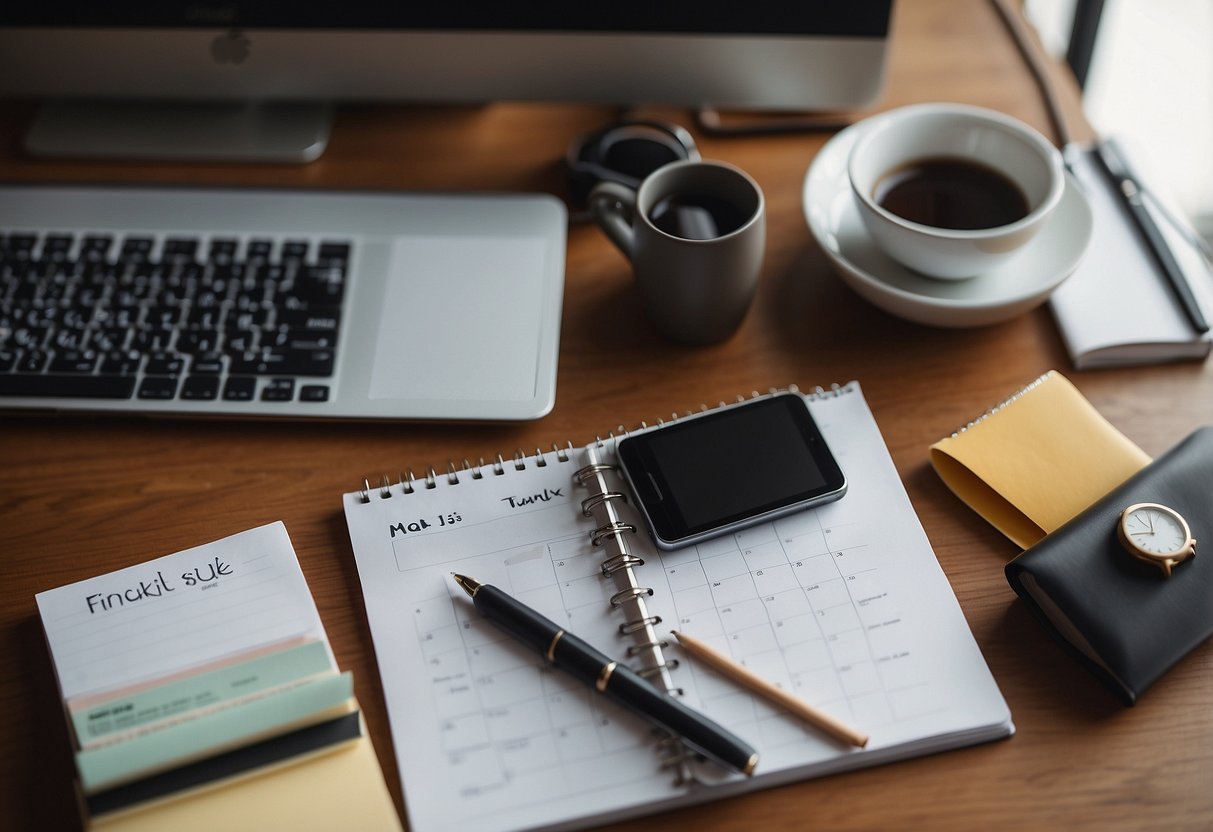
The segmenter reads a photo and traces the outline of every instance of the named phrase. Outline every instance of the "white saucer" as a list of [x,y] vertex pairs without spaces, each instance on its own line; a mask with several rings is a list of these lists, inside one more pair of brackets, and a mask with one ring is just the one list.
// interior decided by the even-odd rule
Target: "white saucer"
[[844,129],[827,143],[816,156],[807,173],[803,190],[803,206],[810,230],[843,279],[857,293],[886,312],[917,322],[940,327],[966,327],[986,325],[1012,318],[1039,305],[1075,270],[1086,249],[1092,233],[1092,212],[1084,193],[1068,175],[1064,196],[1047,225],[1010,260],[990,272],[965,280],[937,280],[918,274],[883,254],[869,237],[855,206],[846,171],[850,149],[860,134],[881,117],[877,116]]

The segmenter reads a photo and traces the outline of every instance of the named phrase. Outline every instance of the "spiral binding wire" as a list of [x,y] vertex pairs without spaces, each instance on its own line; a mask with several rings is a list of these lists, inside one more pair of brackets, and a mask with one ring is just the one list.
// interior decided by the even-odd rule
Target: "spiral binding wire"
[[[591,544],[607,553],[600,568],[604,577],[614,583],[617,591],[609,598],[611,607],[622,611],[625,618],[618,631],[633,642],[626,648],[627,657],[638,660],[637,672],[671,695],[681,693],[670,674],[677,666],[676,660],[667,660],[663,652],[669,643],[659,637],[655,628],[662,619],[648,610],[646,599],[653,594],[653,589],[641,585],[634,569],[645,562],[630,550],[630,537],[636,533],[636,527],[623,518],[619,508],[628,501],[626,495],[614,487],[611,479],[617,476],[617,466],[604,460],[607,450],[600,442],[587,447],[585,463],[574,475],[575,484],[587,489],[590,495],[581,502],[582,514],[596,523],[590,535]],[[689,754],[679,738],[665,732],[658,732],[657,747],[663,769],[673,769],[678,785],[694,778],[689,765]]]
[[1005,408],[1011,405],[1049,380],[1053,376],[1057,373],[1051,370],[1032,381],[1007,398],[952,433],[950,437],[955,438],[979,425]]
[[550,451],[546,452],[537,447],[532,455],[519,448],[509,464],[500,453],[488,462],[482,456],[476,465],[471,464],[467,458],[463,459],[461,466],[457,467],[454,462],[448,461],[445,473],[440,475],[433,466],[426,466],[420,483],[411,468],[399,474],[395,484],[387,474],[382,475],[379,488],[372,488],[368,479],[364,479],[358,494],[360,503],[369,503],[376,490],[380,499],[390,499],[396,492],[403,495],[412,494],[418,487],[433,489],[439,486],[443,478],[448,486],[459,485],[465,476],[475,480],[483,479],[487,473],[493,476],[505,475],[509,467],[520,471],[526,469],[529,463],[539,467],[546,467],[549,463],[547,458],[550,453],[558,462],[569,462],[571,458],[572,444],[568,441],[564,447],[552,442]]
[[[459,467],[448,460],[445,474],[439,475],[434,467],[426,466],[420,481],[411,469],[401,472],[394,483],[388,475],[383,474],[378,487],[371,487],[369,479],[364,479],[357,492],[361,503],[369,503],[377,490],[379,499],[390,499],[395,493],[412,494],[419,486],[429,490],[438,487],[443,477],[448,485],[459,485],[465,475],[476,481],[488,475],[504,476],[511,465],[501,454],[497,454],[487,462],[482,456],[474,466],[466,457]],[[604,448],[609,442],[623,439],[632,434],[661,426],[746,401],[791,392],[802,392],[798,386],[790,385],[785,388],[770,388],[765,394],[753,390],[749,396],[737,395],[734,402],[719,401],[715,406],[700,404],[699,410],[670,414],[669,418],[658,417],[652,425],[642,420],[633,430],[620,425],[606,435],[596,435],[593,444]],[[549,451],[536,447],[532,454],[518,448],[511,459],[514,470],[525,470],[529,464],[539,467],[547,467],[550,454],[560,462],[570,462],[573,445],[567,440],[563,447],[553,442]],[[815,387],[805,394],[810,399],[836,396],[846,392],[846,385],[833,384],[829,388]],[[996,411],[1044,380],[1048,376],[1043,376],[990,413]],[[987,413],[966,427],[971,427],[991,414]],[[612,470],[613,466],[605,465],[604,470]]]
[[[607,553],[599,568],[603,576],[614,583],[617,591],[610,597],[610,605],[624,613],[625,619],[617,631],[634,642],[625,649],[628,657],[640,659],[636,672],[649,679],[651,683],[673,695],[682,695],[670,673],[680,665],[677,659],[667,659],[663,653],[669,643],[658,636],[656,629],[662,618],[649,612],[646,600],[654,591],[641,585],[634,570],[645,562],[630,550],[629,539],[638,529],[624,519],[617,507],[627,502],[626,494],[612,484],[611,479],[617,476],[617,466],[608,460],[616,442],[632,434],[744,402],[790,392],[802,392],[794,384],[786,388],[770,388],[767,393],[752,392],[748,398],[739,394],[731,404],[720,400],[714,408],[701,404],[698,411],[671,414],[668,420],[659,417],[652,426],[643,421],[632,431],[620,426],[586,446],[584,463],[573,475],[574,482],[590,491],[581,504],[582,514],[596,523],[589,533],[591,544]],[[533,455],[516,450],[511,465],[499,454],[487,463],[482,457],[475,466],[464,459],[460,468],[449,462],[444,477],[448,486],[458,485],[465,476],[477,481],[487,476],[504,476],[509,467],[521,471],[530,464],[546,468],[550,456],[537,447]],[[410,468],[401,474],[394,485],[385,474],[376,490],[365,480],[358,492],[361,503],[369,503],[377,490],[379,499],[391,499],[395,493],[411,494],[418,488],[437,488],[441,479],[433,467],[427,467],[420,483]],[[673,735],[660,731],[657,746],[663,769],[673,769],[677,785],[697,780],[689,763],[698,756]],[[806,394],[809,399],[839,396],[850,388],[835,384],[828,388],[816,387]],[[567,441],[564,447],[552,443],[550,455],[560,463],[571,461],[572,443]]]

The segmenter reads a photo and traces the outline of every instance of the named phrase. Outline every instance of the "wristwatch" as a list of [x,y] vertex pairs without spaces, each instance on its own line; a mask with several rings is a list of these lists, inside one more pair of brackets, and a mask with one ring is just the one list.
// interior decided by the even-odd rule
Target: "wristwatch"
[[1118,537],[1128,552],[1137,559],[1158,566],[1166,577],[1170,577],[1173,567],[1195,556],[1196,540],[1192,537],[1188,523],[1178,512],[1164,505],[1153,503],[1136,503],[1122,510],[1117,527]]

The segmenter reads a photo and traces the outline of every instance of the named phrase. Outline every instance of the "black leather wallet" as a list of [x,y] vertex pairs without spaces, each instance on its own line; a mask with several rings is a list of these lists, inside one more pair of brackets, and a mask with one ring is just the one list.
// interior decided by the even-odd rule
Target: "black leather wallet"
[[[1199,430],[1005,566],[1010,585],[1065,648],[1129,705],[1181,658],[1213,634],[1213,426]],[[1198,555],[1176,565],[1168,578],[1156,565],[1133,558],[1117,535],[1120,513],[1132,504],[1149,502],[1169,506],[1185,518],[1197,543]]]

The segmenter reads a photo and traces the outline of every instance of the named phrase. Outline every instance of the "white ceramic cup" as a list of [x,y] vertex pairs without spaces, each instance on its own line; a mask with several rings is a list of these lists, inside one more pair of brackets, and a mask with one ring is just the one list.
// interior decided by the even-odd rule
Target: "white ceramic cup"
[[[1022,122],[996,111],[964,105],[939,103],[907,106],[872,117],[870,126],[855,143],[848,160],[848,179],[863,222],[875,243],[890,257],[925,275],[943,279],[966,279],[987,272],[1016,254],[1047,221],[1061,199],[1066,183],[1060,152],[1038,132]],[[957,230],[921,224],[894,214],[878,204],[874,195],[879,182],[886,174],[914,161],[943,157],[978,163],[1003,174],[1022,191],[1030,211],[1019,220],[992,228]]]

